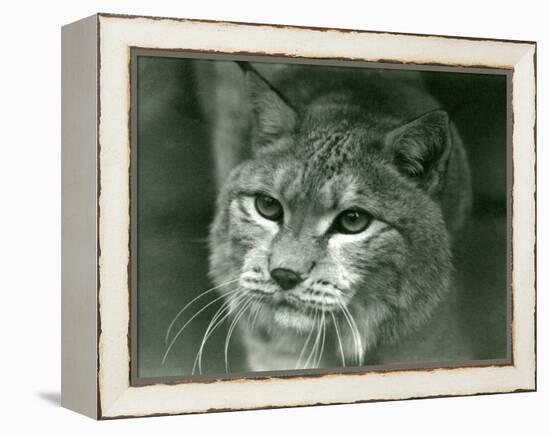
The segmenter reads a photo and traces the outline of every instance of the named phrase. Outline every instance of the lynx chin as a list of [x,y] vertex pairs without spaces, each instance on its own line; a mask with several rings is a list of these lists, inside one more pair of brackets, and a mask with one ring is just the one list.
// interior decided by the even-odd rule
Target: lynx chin
[[254,371],[341,367],[398,362],[466,360],[469,346],[460,333],[454,299],[457,289],[453,282],[453,243],[467,217],[471,200],[470,176],[464,146],[448,114],[425,89],[420,77],[400,71],[281,65],[273,67],[219,61],[208,73],[215,77],[211,110],[213,139],[220,190],[210,234],[210,274],[224,302],[212,324],[226,317],[229,321],[229,335],[238,334],[246,350],[249,370]]

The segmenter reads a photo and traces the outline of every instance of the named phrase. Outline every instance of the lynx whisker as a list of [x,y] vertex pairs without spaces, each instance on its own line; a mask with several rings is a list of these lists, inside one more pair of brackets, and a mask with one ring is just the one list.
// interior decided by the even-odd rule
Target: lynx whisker
[[336,317],[332,311],[330,311],[331,317],[332,315],[332,320],[335,330],[337,339],[342,363],[342,367],[346,367],[344,354],[342,341],[341,337],[337,323]]
[[351,320],[350,320],[344,305],[341,303],[339,303],[339,307],[346,322],[350,330],[353,339],[354,351],[357,359],[358,350],[357,337],[357,336],[353,327]]
[[[315,308],[313,323],[305,341],[296,363],[296,367],[297,369],[300,365],[301,360],[304,355],[316,325],[317,320],[318,310],[319,309]],[[305,364],[304,367],[305,369]]]
[[250,294],[251,299],[249,308],[247,311],[245,322],[247,327],[251,329],[251,323],[252,317],[254,310],[258,303],[258,301],[254,298],[252,294]]
[[262,298],[264,298],[264,296],[259,296],[259,297],[255,305],[251,310],[249,318],[249,325],[251,329],[253,329],[258,319],[259,313],[261,311],[262,307]]
[[180,310],[175,316],[169,325],[166,332],[165,339],[165,345],[168,343],[170,334],[173,327],[180,316],[194,303],[203,297],[212,292],[220,288],[233,283],[237,282],[240,278],[236,278],[225,282],[219,285],[213,287],[201,293],[190,301],[184,306]]
[[313,345],[309,355],[305,363],[304,368],[306,368],[310,363],[310,359],[312,363],[311,367],[314,367],[314,364],[320,341],[321,335],[321,317],[319,317],[319,322],[317,323],[316,321],[317,330],[317,334]]
[[326,335],[326,323],[325,312],[323,312],[321,325],[322,331],[322,336],[321,345],[316,363],[315,362],[315,367],[319,367],[321,363],[325,345]]
[[225,367],[226,373],[229,373],[228,354],[230,341],[234,330],[242,316],[244,315],[253,302],[254,300],[253,296],[248,295],[243,302],[240,310],[235,316],[232,322],[226,335],[225,343],[224,348],[224,355]]
[[239,289],[234,290],[230,291],[221,295],[208,303],[196,312],[179,330],[172,339],[166,349],[162,359],[161,364],[164,365],[167,357],[173,346],[179,337],[191,322],[199,316],[203,312],[209,307],[220,300],[238,291]]
[[347,307],[342,303],[339,304],[350,328],[350,330],[353,336],[357,363],[358,365],[362,365],[363,352],[360,334],[355,320]]
[[202,374],[202,358],[204,349],[207,342],[209,338],[218,327],[222,325],[225,320],[230,316],[231,312],[231,303],[235,302],[239,298],[244,297],[244,294],[238,294],[234,295],[224,302],[212,318],[207,327],[204,334],[192,368],[192,374],[193,376],[198,366],[199,373]]
[[346,306],[346,309],[354,326],[356,333],[358,345],[358,365],[362,365],[364,356],[363,342],[359,329],[355,320],[355,318],[349,309]]

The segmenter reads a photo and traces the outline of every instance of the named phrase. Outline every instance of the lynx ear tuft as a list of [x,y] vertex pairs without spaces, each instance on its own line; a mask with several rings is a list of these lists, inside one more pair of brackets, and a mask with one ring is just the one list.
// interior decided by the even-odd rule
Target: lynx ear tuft
[[246,85],[252,109],[256,123],[256,129],[260,145],[273,142],[279,138],[292,133],[296,125],[297,119],[297,115],[293,109],[284,99],[266,80],[253,70],[246,71]]
[[452,145],[448,114],[443,110],[434,110],[423,115],[410,122],[395,129],[387,134],[385,148],[393,162],[400,172],[419,183],[421,187],[431,192],[439,185],[446,169]]

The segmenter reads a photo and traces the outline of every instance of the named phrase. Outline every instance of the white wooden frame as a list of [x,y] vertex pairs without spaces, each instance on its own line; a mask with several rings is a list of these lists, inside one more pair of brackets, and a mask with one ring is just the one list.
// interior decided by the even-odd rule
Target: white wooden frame
[[[64,406],[98,419],[137,416],[336,403],[535,390],[536,386],[535,305],[535,120],[536,45],[532,42],[505,41],[244,24],[98,14],[63,28],[63,340],[63,367],[62,402]],[[296,57],[354,60],[512,69],[513,152],[512,221],[513,352],[511,365],[443,369],[335,374],[287,379],[273,378],[266,380],[240,379],[131,387],[130,380],[129,322],[130,318],[128,262],[129,258],[130,198],[129,179],[130,153],[129,114],[130,100],[130,47],[232,53],[274,54]]]

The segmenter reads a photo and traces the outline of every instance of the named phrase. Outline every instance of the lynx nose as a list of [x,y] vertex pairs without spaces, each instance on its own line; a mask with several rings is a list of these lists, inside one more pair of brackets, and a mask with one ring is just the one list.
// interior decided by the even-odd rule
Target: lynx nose
[[296,285],[302,281],[302,279],[299,274],[292,270],[284,268],[276,268],[270,272],[272,277],[282,289],[287,290],[294,288]]

